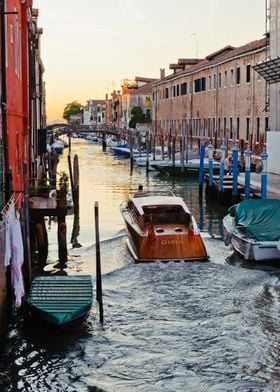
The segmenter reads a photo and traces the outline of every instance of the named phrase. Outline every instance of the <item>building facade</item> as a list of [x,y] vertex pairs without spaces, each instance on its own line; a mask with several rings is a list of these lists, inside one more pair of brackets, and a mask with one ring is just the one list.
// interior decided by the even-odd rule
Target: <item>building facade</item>
[[[6,294],[7,287],[11,286],[10,282],[13,271],[10,264],[11,260],[6,254],[5,238],[4,234],[8,220],[10,208],[13,212],[14,218],[20,225],[22,241],[18,238],[18,246],[22,246],[23,251],[22,270],[26,285],[30,284],[30,270],[28,196],[29,182],[34,168],[32,164],[40,154],[39,135],[39,130],[45,126],[45,97],[43,80],[42,76],[44,71],[40,56],[39,42],[42,31],[38,29],[36,20],[38,13],[32,9],[32,0],[1,0],[0,5],[0,38],[1,44],[0,55],[1,69],[0,142],[0,188],[1,197],[0,204],[2,216],[0,235],[0,335],[4,331],[7,297],[13,299],[13,293]],[[13,209],[17,209],[18,215]]]
[[83,120],[82,124],[87,126],[96,125],[100,125],[105,124],[106,118],[106,104],[105,100],[99,100],[89,99],[83,109]]
[[267,46],[267,40],[265,39],[257,40],[237,48],[227,46],[203,59],[179,59],[177,68],[172,63],[173,74],[166,77],[162,76],[160,80],[153,84],[153,99],[152,103],[153,123],[153,128],[156,135],[175,136],[186,135],[194,142],[203,138],[212,139],[216,147],[225,140],[233,144],[242,140],[250,145],[252,149],[258,151],[266,140],[266,132],[268,128],[268,114],[266,104],[267,86],[265,80],[252,68],[255,64],[265,59]]

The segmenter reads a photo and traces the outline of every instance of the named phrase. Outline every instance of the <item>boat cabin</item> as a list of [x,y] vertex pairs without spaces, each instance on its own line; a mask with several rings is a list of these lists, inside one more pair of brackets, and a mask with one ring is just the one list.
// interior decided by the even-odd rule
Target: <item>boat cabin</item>
[[143,191],[135,193],[128,203],[128,207],[134,219],[144,231],[148,225],[167,224],[173,225],[184,224],[188,224],[191,218],[191,213],[187,210],[183,201],[180,197],[176,197],[172,192],[141,192]]

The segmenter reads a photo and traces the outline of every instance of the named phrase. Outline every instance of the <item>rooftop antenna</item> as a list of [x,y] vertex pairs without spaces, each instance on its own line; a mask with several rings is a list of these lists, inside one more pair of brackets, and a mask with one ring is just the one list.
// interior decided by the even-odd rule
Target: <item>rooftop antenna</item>
[[191,33],[191,36],[194,36],[196,45],[196,58],[198,58],[198,43],[197,36],[195,32]]

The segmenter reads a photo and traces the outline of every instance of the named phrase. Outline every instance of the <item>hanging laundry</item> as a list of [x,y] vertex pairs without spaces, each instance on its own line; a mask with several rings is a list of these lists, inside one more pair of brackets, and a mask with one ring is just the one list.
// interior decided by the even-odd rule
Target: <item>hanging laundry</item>
[[12,229],[13,221],[15,217],[15,205],[14,200],[11,200],[9,207],[6,212],[4,219],[5,227],[5,254],[4,263],[5,267],[9,266],[10,264],[11,259],[12,255]]
[[16,212],[16,214],[12,224],[12,247],[11,270],[11,278],[15,296],[15,304],[17,308],[21,306],[22,297],[24,296],[25,292],[24,287],[24,283],[22,273],[22,267],[24,260],[24,251],[22,237],[21,227],[19,217]]

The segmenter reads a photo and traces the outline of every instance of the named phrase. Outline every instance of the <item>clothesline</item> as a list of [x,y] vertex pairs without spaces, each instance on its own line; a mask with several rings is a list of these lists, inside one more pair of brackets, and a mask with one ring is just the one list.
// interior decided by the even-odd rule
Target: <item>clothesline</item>
[[13,201],[15,206],[16,206],[19,201],[22,197],[22,194],[20,193],[16,194],[15,191],[11,196],[9,200],[3,208],[0,213],[0,219],[4,219],[3,218],[7,213],[8,212],[10,207]]

